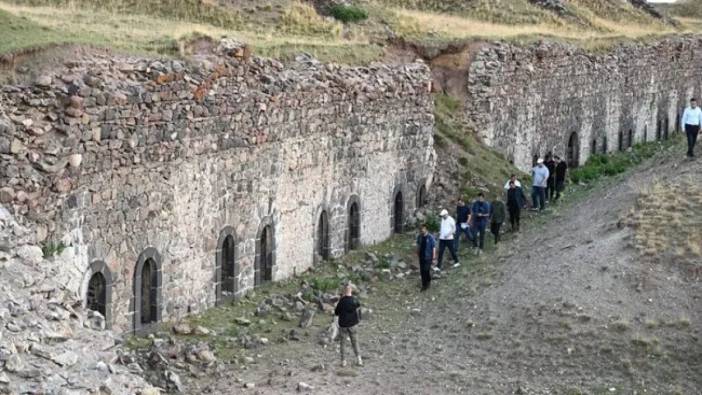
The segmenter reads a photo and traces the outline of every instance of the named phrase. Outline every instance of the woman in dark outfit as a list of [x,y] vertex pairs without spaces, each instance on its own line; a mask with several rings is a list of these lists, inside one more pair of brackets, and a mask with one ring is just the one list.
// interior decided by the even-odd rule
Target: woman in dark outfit
[[349,284],[345,284],[342,290],[342,297],[338,302],[335,309],[335,315],[339,317],[339,335],[341,359],[341,363],[342,367],[346,366],[345,353],[345,337],[349,337],[359,366],[363,365],[362,359],[359,350],[356,337],[356,330],[355,326],[359,323],[359,313],[360,303],[352,294],[352,286]]

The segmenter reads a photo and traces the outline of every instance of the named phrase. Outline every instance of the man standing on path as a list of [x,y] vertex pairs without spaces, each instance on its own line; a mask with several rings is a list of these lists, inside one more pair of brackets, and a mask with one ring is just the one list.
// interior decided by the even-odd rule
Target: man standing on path
[[496,245],[500,241],[500,231],[501,227],[505,220],[506,213],[505,212],[505,205],[500,197],[496,195],[496,197],[490,206],[490,215],[491,221],[490,228],[491,232],[494,236],[494,241]]
[[544,164],[543,159],[539,158],[536,165],[532,171],[533,184],[532,189],[532,201],[534,211],[538,207],[541,212],[545,209],[545,198],[546,200],[545,192],[549,175],[549,170]]
[[556,162],[553,157],[551,152],[549,152],[546,157],[545,165],[549,172],[549,175],[547,180],[546,193],[546,201],[549,202],[553,200],[555,196],[556,189],[555,172],[556,166]]
[[444,209],[440,213],[440,217],[442,218],[440,226],[438,259],[437,266],[435,270],[440,271],[442,268],[442,263],[444,250],[448,247],[448,248],[455,263],[454,263],[453,267],[459,267],[460,265],[455,248],[456,244],[454,238],[456,231],[456,224],[454,219],[448,215],[448,211]]
[[341,361],[341,366],[346,367],[345,350],[345,338],[348,336],[351,342],[359,366],[363,365],[357,341],[356,330],[355,326],[359,323],[359,315],[358,310],[360,307],[360,302],[352,295],[353,289],[351,284],[345,284],[342,289],[342,295],[335,308],[335,315],[339,317],[338,326],[339,324],[339,334]]
[[561,192],[564,190],[567,171],[568,168],[567,163],[558,156],[556,156],[555,180],[555,184],[556,192],[555,201],[557,201],[560,197]]
[[434,238],[428,231],[426,224],[422,224],[420,228],[420,233],[417,239],[417,254],[419,259],[419,263],[422,287],[421,286],[421,291],[425,291],[430,287],[431,279],[431,266],[436,257],[436,243]]
[[485,233],[490,215],[490,204],[484,201],[484,196],[482,192],[477,195],[479,196],[473,204],[471,210],[473,222],[473,244],[476,251],[476,255],[480,255],[484,248],[484,243]]
[[509,187],[507,194],[507,208],[508,208],[511,226],[511,230],[514,232],[519,232],[520,222],[521,208],[523,207],[525,200],[526,200],[522,189],[517,187],[514,182],[510,182]]
[[455,249],[458,254],[459,251],[459,247],[461,235],[464,234],[468,240],[473,240],[472,232],[470,226],[470,207],[464,203],[463,198],[459,198],[457,202],[456,217],[458,225],[455,241]]
[[690,101],[690,106],[685,109],[683,114],[682,121],[687,137],[688,145],[687,158],[694,158],[694,149],[702,123],[702,110],[697,105],[696,99],[692,98]]

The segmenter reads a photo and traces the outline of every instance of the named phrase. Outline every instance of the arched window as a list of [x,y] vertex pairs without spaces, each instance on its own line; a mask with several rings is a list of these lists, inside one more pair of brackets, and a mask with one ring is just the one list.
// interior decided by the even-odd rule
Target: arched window
[[627,137],[627,147],[633,147],[634,141],[634,137],[633,130],[631,129],[629,129]]
[[603,146],[602,153],[605,154],[608,152],[608,143],[607,136],[604,136],[603,139]]
[[402,233],[404,225],[404,205],[403,196],[401,191],[397,191],[394,196],[393,209],[393,233]]
[[354,250],[360,246],[361,229],[360,204],[357,198],[355,197],[350,199],[348,205],[348,217],[347,222],[348,226],[347,235],[347,251]]
[[573,168],[579,166],[579,143],[578,134],[574,131],[570,136],[568,142],[566,154],[566,159],[569,166]]
[[103,261],[96,261],[91,263],[84,281],[85,308],[91,310],[95,311],[101,314],[105,320],[105,324],[107,329],[111,328],[112,315],[111,317],[112,291],[112,276],[110,270]]
[[660,140],[662,136],[662,132],[663,124],[662,120],[659,119],[657,125],[656,136],[656,140]]
[[624,148],[623,133],[622,131],[619,131],[618,136],[618,149],[619,151],[623,151]]
[[256,260],[254,278],[254,285],[259,286],[265,283],[273,280],[273,267],[275,264],[275,245],[274,228],[271,219],[263,220],[262,226],[259,232],[256,242]]
[[134,331],[147,330],[154,324],[160,322],[161,318],[161,258],[157,251],[153,248],[147,248],[139,257],[134,274]]
[[317,228],[317,241],[316,252],[322,260],[327,260],[330,255],[329,225],[328,216],[326,210],[323,210],[319,217]]
[[666,139],[667,140],[669,136],[669,117],[666,115],[664,123],[664,135],[663,133],[664,139]]
[[215,281],[216,303],[231,299],[236,296],[238,289],[239,266],[237,261],[235,232],[233,227],[227,225],[220,233],[217,245],[215,268]]
[[424,182],[422,182],[419,187],[418,189],[417,196],[417,201],[416,205],[417,209],[422,208],[426,205],[427,201],[427,191],[426,186]]
[[592,154],[590,155],[595,155],[597,152],[597,141],[595,138],[594,140],[592,140],[590,153]]

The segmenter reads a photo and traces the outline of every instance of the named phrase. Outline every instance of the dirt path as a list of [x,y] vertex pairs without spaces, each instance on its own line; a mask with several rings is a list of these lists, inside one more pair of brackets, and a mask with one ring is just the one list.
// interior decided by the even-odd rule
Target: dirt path
[[[296,392],[300,381],[312,386],[311,393],[396,394],[512,394],[577,394],[581,393],[636,394],[695,394],[702,388],[702,349],[699,340],[702,317],[699,306],[702,287],[685,271],[667,261],[643,261],[632,246],[633,230],[620,224],[642,189],[656,182],[661,174],[672,174],[666,182],[702,181],[702,161],[688,162],[673,157],[647,162],[639,170],[603,184],[567,205],[553,208],[550,218],[534,221],[522,234],[480,260],[474,260],[436,281],[431,292],[418,294],[414,280],[405,282],[386,297],[384,306],[374,297],[376,314],[363,322],[361,332],[365,367],[339,368],[336,345],[324,348],[316,343],[314,334],[300,341],[266,347],[244,371],[224,372],[191,383],[191,392],[280,394]],[[666,224],[661,232],[677,231]],[[255,383],[255,388],[243,389],[245,383]]]

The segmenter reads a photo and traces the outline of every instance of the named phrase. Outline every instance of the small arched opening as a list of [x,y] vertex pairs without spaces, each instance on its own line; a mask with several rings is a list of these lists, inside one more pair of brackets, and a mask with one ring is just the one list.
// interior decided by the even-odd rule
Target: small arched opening
[[664,122],[664,127],[663,136],[666,141],[669,137],[669,117],[666,115]]
[[624,149],[624,139],[623,132],[621,131],[619,131],[618,136],[618,151],[623,151]]
[[326,210],[323,210],[319,217],[317,228],[317,243],[316,252],[321,259],[325,260],[329,259],[330,253],[329,226],[328,215]]
[[111,329],[112,281],[112,276],[110,270],[103,261],[95,261],[90,265],[84,285],[84,292],[85,296],[84,303],[86,309],[100,313],[105,320],[105,325],[107,329]]
[[401,191],[397,191],[394,196],[393,211],[393,233],[402,233],[404,226],[404,205],[403,196]]
[[631,129],[628,130],[627,139],[627,146],[628,148],[633,147],[634,143],[634,137],[633,130]]
[[230,226],[226,226],[220,233],[217,245],[215,269],[216,303],[220,303],[226,300],[230,300],[236,296],[239,287],[238,282],[239,272],[239,268],[236,251],[236,240],[234,228]]
[[579,140],[577,132],[573,132],[570,136],[568,141],[566,153],[566,159],[569,167],[573,168],[579,166]]
[[267,282],[273,281],[273,267],[275,263],[275,247],[274,228],[271,221],[264,221],[264,222],[257,238],[256,245],[256,260],[254,278],[254,285],[259,286]]
[[593,141],[592,139],[590,150],[591,155],[595,155],[597,152],[597,141],[595,138]]
[[147,330],[157,323],[161,320],[161,258],[157,251],[153,248],[147,248],[139,257],[134,275],[134,331]]
[[347,233],[347,251],[354,250],[360,247],[360,242],[361,217],[360,210],[360,203],[356,197],[350,199],[348,204]]
[[643,141],[644,143],[648,141],[648,136],[647,138],[648,130],[648,124],[644,125],[643,137]]
[[663,124],[662,120],[658,120],[656,134],[656,140],[661,140],[662,136],[662,132]]
[[602,153],[605,154],[607,154],[608,150],[608,141],[607,136],[604,136],[603,139]]
[[424,182],[422,182],[419,187],[418,189],[417,196],[417,201],[416,205],[418,209],[424,208],[426,206],[427,202],[427,190],[426,186]]

